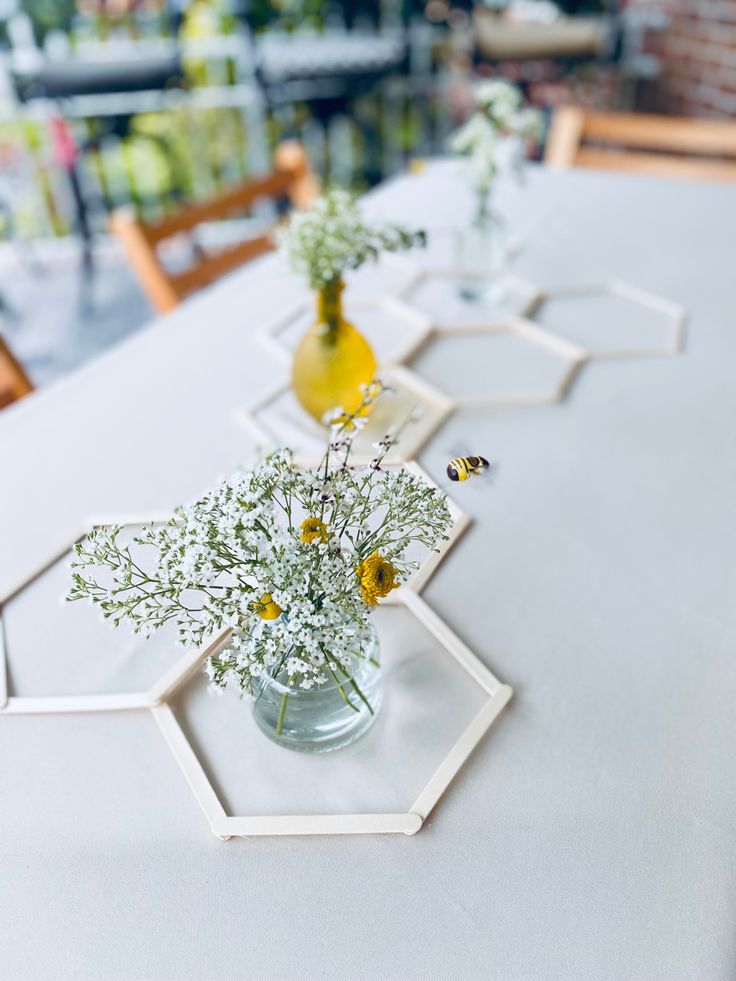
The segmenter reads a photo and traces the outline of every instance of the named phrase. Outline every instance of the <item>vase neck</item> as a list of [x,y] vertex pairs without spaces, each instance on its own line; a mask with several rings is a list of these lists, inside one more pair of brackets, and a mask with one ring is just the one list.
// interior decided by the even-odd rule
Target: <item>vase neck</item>
[[479,227],[484,227],[490,224],[492,215],[491,202],[491,198],[492,190],[490,186],[484,186],[477,189],[476,202],[476,209],[474,223]]
[[337,330],[343,319],[342,296],[344,285],[343,279],[337,278],[325,284],[317,293],[317,312],[319,323],[327,326],[332,330]]

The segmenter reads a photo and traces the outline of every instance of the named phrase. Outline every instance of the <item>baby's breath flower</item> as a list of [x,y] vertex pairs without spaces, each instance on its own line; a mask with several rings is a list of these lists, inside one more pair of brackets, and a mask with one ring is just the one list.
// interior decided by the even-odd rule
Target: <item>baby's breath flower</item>
[[512,120],[521,109],[523,97],[518,87],[506,79],[497,78],[483,81],[475,87],[474,99],[476,107],[486,113],[488,117],[496,121],[499,127],[504,128]]
[[465,124],[451,136],[450,148],[456,153],[469,159],[472,180],[479,197],[479,207],[484,210],[487,206],[487,197],[492,184],[501,169],[501,159],[510,144],[512,150],[511,157],[514,168],[518,171],[522,158],[521,140],[540,140],[542,131],[542,117],[539,111],[533,108],[524,108],[522,94],[516,85],[503,79],[493,79],[480,83],[475,90],[475,110]]
[[376,261],[382,252],[395,252],[424,244],[426,237],[423,231],[411,231],[401,226],[388,224],[376,226],[367,224],[354,197],[346,190],[332,189],[320,197],[306,210],[293,212],[287,228],[280,233],[279,240],[282,253],[286,256],[294,271],[306,277],[311,287],[318,290],[341,279],[346,271],[357,269],[367,261]]
[[[145,528],[130,541],[121,526],[94,529],[75,549],[69,600],[88,599],[116,626],[124,622],[147,636],[169,622],[176,625],[181,644],[198,647],[216,632],[231,628],[227,647],[208,659],[206,669],[212,686],[250,695],[256,678],[285,670],[293,687],[309,688],[326,682],[330,666],[349,663],[347,652],[365,648],[371,610],[379,598],[404,581],[417,565],[406,558],[409,547],[435,548],[451,524],[445,496],[407,470],[385,470],[380,464],[396,437],[386,435],[373,465],[359,470],[350,465],[350,452],[356,431],[349,419],[333,426],[333,444],[317,469],[295,470],[288,450],[271,454],[251,470],[236,473],[175,514],[168,522]],[[367,390],[360,410],[370,411],[376,388]]]

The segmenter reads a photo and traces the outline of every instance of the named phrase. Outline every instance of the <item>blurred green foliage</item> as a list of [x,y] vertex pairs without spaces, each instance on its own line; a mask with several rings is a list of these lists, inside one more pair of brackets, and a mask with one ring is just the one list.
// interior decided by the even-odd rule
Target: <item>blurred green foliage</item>
[[[133,116],[124,137],[113,135],[108,122],[91,118],[71,125],[80,148],[86,148],[80,159],[83,187],[97,227],[106,227],[106,210],[130,201],[145,218],[154,218],[188,200],[207,197],[246,178],[249,172],[249,134],[240,108],[195,109],[185,102],[178,108]],[[340,117],[335,134],[315,121],[309,105],[301,103],[266,113],[265,141],[270,148],[285,137],[303,138],[321,174],[362,187],[381,176],[384,159],[399,160],[412,151],[429,124],[426,111],[402,98],[402,107],[389,109],[386,98],[379,93],[358,97],[348,120]],[[288,31],[306,23],[320,28],[328,8],[344,7],[348,22],[357,14],[379,15],[380,2],[320,0],[243,0],[239,5],[228,0],[190,0],[178,24],[179,36],[186,39],[220,36],[238,30],[237,15],[246,16],[252,30],[261,31],[277,24]],[[115,6],[100,0],[88,0],[81,15],[76,0],[21,0],[23,8],[32,17],[39,42],[49,30],[68,30],[73,43],[86,38],[106,39],[114,32],[127,33],[139,16],[163,31],[169,23],[164,1]],[[66,173],[58,163],[47,123],[24,121],[21,139],[18,125],[0,126],[0,145],[24,145],[32,162],[36,201],[41,201],[48,218],[46,231],[32,225],[39,218],[30,211],[16,217],[16,227],[26,234],[69,234],[71,213]],[[237,79],[233,59],[207,60],[189,57],[184,65],[189,87],[231,84]],[[424,0],[403,0],[407,4]]]
[[20,7],[30,18],[32,22],[37,42],[42,43],[44,38],[49,31],[54,30],[70,31],[77,6],[76,0],[21,0]]

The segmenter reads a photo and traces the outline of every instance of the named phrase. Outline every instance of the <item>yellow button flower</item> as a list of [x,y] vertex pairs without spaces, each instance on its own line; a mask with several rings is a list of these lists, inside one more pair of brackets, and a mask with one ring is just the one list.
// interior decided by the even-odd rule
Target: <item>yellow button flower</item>
[[300,537],[302,542],[309,543],[317,541],[324,543],[328,540],[328,528],[321,520],[315,517],[309,517],[301,523],[301,533]]
[[267,620],[275,620],[281,615],[282,611],[280,607],[273,599],[270,593],[265,593],[260,599],[252,604],[252,608],[257,612],[262,619]]
[[356,567],[356,573],[359,579],[362,596],[367,605],[376,606],[379,598],[384,597],[391,591],[400,585],[396,580],[398,571],[394,565],[381,557],[379,552],[375,552]]

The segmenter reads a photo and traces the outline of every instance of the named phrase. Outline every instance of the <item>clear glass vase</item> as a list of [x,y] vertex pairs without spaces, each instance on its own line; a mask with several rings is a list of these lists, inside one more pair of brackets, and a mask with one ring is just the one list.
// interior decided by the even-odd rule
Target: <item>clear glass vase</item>
[[455,244],[455,276],[458,293],[464,301],[474,303],[493,303],[503,298],[505,288],[503,284],[508,264],[508,252],[505,222],[496,212],[490,211],[476,217],[472,224],[457,232]]
[[328,671],[329,681],[308,690],[289,685],[288,673],[282,669],[276,676],[265,674],[254,681],[253,716],[261,731],[271,740],[283,747],[303,752],[324,753],[349,745],[365,734],[376,720],[382,703],[382,678],[379,657],[379,641],[373,625],[355,651],[349,652],[349,663],[333,676]]

